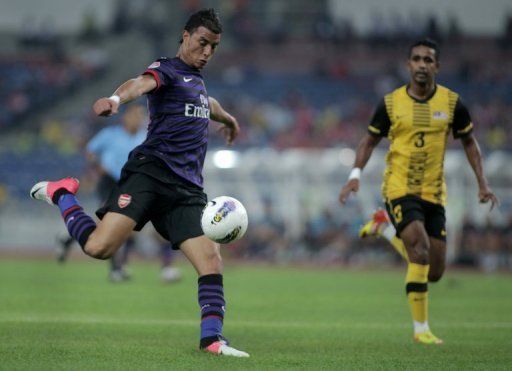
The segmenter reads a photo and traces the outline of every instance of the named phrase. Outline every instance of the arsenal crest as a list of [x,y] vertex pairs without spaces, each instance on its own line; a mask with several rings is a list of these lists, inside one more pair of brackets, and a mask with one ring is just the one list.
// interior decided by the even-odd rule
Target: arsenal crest
[[118,205],[120,208],[124,208],[130,204],[132,199],[131,195],[127,194],[121,194],[119,197],[118,201]]

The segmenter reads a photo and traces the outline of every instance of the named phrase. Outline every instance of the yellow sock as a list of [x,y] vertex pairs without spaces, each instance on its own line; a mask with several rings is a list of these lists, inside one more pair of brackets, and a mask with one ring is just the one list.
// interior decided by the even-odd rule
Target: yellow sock
[[415,323],[415,329],[417,324],[424,324],[428,329],[428,277],[429,265],[422,265],[414,263],[409,263],[406,278],[406,290],[409,304],[411,311],[412,317]]
[[391,223],[384,223],[380,228],[378,232],[383,237],[388,240],[398,253],[409,263],[409,259],[405,246],[403,242],[400,238],[396,236],[396,230]]
[[397,252],[408,262],[409,262],[409,260],[407,252],[404,244],[402,240],[396,236],[392,236],[394,237],[390,240],[390,242]]

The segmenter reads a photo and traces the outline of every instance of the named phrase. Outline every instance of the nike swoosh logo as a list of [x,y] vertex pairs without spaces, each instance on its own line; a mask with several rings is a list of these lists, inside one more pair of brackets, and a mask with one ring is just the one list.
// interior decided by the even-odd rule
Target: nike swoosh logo
[[35,194],[44,187],[42,186],[38,188],[31,193],[31,197],[34,198],[35,198]]
[[188,82],[192,81],[192,78],[189,78],[183,77],[183,80],[186,82]]

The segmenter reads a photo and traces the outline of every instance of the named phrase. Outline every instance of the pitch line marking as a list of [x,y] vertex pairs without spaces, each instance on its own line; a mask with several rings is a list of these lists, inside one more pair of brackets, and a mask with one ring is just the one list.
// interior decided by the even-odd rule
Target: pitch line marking
[[[54,317],[36,316],[0,316],[0,322],[50,323],[69,324],[101,324],[126,325],[183,326],[198,326],[200,319],[127,319],[95,317],[59,317],[58,315]],[[379,323],[349,322],[345,323],[307,322],[288,322],[266,321],[226,321],[226,327],[287,328],[338,329],[350,328],[353,329],[388,329],[410,327],[410,324],[400,323],[393,324],[385,323]],[[449,322],[451,323],[436,322],[435,327],[452,328],[485,329],[512,329],[512,322]]]

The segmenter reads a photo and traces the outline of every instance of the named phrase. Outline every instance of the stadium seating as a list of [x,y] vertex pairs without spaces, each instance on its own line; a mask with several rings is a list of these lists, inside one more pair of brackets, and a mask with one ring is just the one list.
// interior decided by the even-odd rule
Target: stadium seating
[[[309,260],[350,263],[362,256],[393,261],[393,253],[380,242],[361,244],[357,237],[358,226],[379,202],[378,185],[382,169],[367,170],[370,185],[365,201],[350,205],[342,211],[332,202],[349,168],[337,161],[340,148],[355,148],[381,95],[402,83],[408,78],[404,70],[389,67],[404,59],[392,43],[380,45],[376,56],[371,44],[365,40],[355,40],[348,50],[328,66],[317,61],[321,56],[293,49],[293,43],[281,45],[294,58],[301,57],[296,66],[290,56],[280,56],[281,62],[294,67],[287,70],[280,65],[272,66],[272,54],[249,51],[242,61],[228,49],[211,67],[206,75],[209,93],[219,99],[225,108],[237,117],[242,127],[236,146],[244,166],[233,170],[216,169],[210,160],[206,164],[206,174],[212,194],[240,195],[253,208],[255,229],[250,228],[246,239],[239,242],[234,254],[257,259],[288,260]],[[47,56],[0,59],[0,95],[7,104],[0,107],[0,130],[10,131],[3,136],[0,157],[0,176],[3,193],[18,201],[25,200],[27,190],[35,179],[53,179],[68,175],[80,176],[86,169],[82,153],[83,145],[101,126],[88,109],[70,110],[65,114],[41,119],[45,107],[86,86],[85,82],[101,75],[106,67],[102,63],[89,66],[71,59],[55,60]],[[487,59],[480,59],[457,47],[446,54],[438,81],[459,92],[472,113],[476,133],[486,154],[502,149],[506,159],[512,143],[512,125],[507,118],[512,116],[512,68],[499,68],[503,54],[493,40],[474,39],[467,42],[485,50]],[[459,249],[453,260],[461,264],[479,265],[488,269],[502,268],[509,259],[509,233],[496,233],[502,240],[500,250],[490,252]],[[456,204],[456,210],[450,228],[457,236],[459,231],[470,230],[485,239],[486,222],[474,217],[478,215],[474,206],[466,210]],[[296,171],[303,171],[305,158],[313,158],[322,149],[322,154],[297,181],[307,185],[296,189],[304,197],[312,197],[306,201],[288,195],[290,184],[272,167],[278,162],[292,180]],[[502,187],[506,199],[501,215],[493,223],[500,228],[508,228],[511,199]],[[224,140],[211,130],[209,147],[211,151],[224,148]],[[472,184],[471,174],[459,170],[457,180]],[[7,130],[23,119],[26,124],[25,132]],[[321,196],[306,196],[320,187],[325,187]],[[461,246],[467,243],[450,240],[451,246]],[[265,193],[254,185],[267,184]],[[456,142],[450,141],[450,148],[461,148]],[[258,68],[248,61],[259,58]],[[500,254],[505,254],[507,259],[492,260]],[[324,179],[323,185],[310,180],[315,178]],[[499,180],[499,171],[495,171],[492,179]],[[62,138],[72,138],[71,143],[64,143]],[[306,215],[301,221],[292,215]],[[312,151],[301,155],[297,149]],[[346,215],[360,215],[356,220]],[[232,59],[240,62],[234,67]],[[469,184],[465,189],[474,192]],[[266,204],[274,207],[262,208]]]

